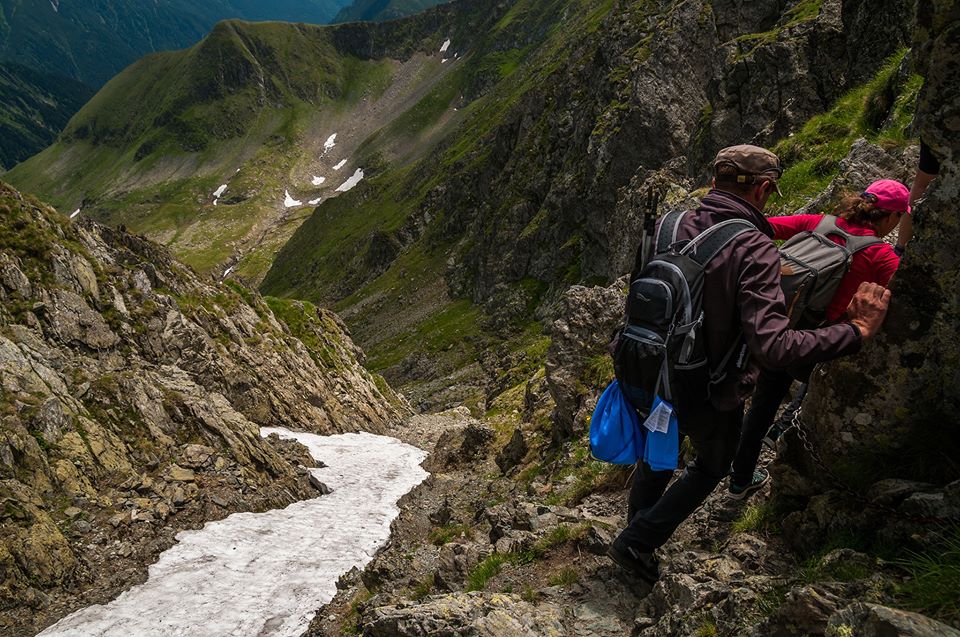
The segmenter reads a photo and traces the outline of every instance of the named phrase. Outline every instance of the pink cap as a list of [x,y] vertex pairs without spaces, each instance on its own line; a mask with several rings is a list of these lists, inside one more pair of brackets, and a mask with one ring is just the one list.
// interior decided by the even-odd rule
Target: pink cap
[[909,204],[909,190],[901,183],[897,181],[888,179],[884,179],[873,182],[864,192],[876,198],[876,206],[881,209],[896,212],[902,212],[911,213],[911,208]]

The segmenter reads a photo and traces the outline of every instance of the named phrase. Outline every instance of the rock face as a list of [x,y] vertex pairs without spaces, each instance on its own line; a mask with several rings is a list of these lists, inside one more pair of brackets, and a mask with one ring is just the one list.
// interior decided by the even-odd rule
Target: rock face
[[369,622],[364,625],[364,635],[371,637],[481,637],[485,636],[512,637],[559,637],[565,634],[561,621],[562,609],[545,605],[534,606],[521,600],[518,595],[472,593],[459,593],[429,599],[423,602],[375,609]]
[[137,556],[143,564],[172,540],[175,530],[236,510],[265,509],[316,495],[299,463],[303,456],[259,435],[260,425],[274,425],[318,432],[379,431],[405,413],[404,402],[358,364],[359,352],[333,314],[297,304],[270,301],[291,325],[282,322],[263,299],[244,290],[204,281],[149,241],[88,222],[68,223],[52,210],[0,184],[0,503],[0,626],[5,634],[14,624],[27,631],[33,619],[57,614],[75,602],[46,595],[52,589],[94,584],[105,596],[137,574],[122,559]]
[[549,391],[556,404],[553,416],[553,436],[555,441],[562,441],[571,437],[578,427],[585,424],[586,415],[581,413],[585,400],[584,375],[591,362],[607,361],[608,357],[605,347],[611,339],[613,330],[622,317],[624,306],[623,284],[619,282],[607,288],[575,286],[566,291],[559,303],[559,318],[551,325],[550,332],[552,339],[546,362],[546,378]]
[[916,235],[893,282],[894,298],[882,335],[858,356],[830,364],[816,377],[805,407],[812,439],[826,462],[842,470],[854,468],[869,479],[898,477],[944,484],[959,477],[954,451],[960,447],[960,428],[954,426],[960,406],[960,366],[956,352],[958,289],[954,282],[960,272],[955,240],[960,228],[955,206],[960,197],[960,91],[955,80],[960,64],[960,9],[948,3],[919,3],[915,64],[926,79],[916,111],[920,134],[942,160],[942,170],[915,211]]

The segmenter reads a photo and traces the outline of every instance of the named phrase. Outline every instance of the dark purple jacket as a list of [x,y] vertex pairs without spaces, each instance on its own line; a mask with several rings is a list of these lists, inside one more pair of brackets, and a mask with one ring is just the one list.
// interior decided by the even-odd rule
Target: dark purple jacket
[[678,230],[677,240],[689,240],[707,228],[728,219],[739,218],[751,222],[759,231],[741,234],[708,264],[705,272],[703,304],[708,359],[712,368],[716,367],[742,331],[752,359],[742,373],[730,375],[713,389],[712,401],[717,410],[734,410],[753,390],[758,366],[770,369],[782,369],[821,362],[859,351],[861,344],[860,331],[848,321],[813,330],[789,330],[784,297],[781,289],[779,252],[772,239],[773,229],[759,210],[741,198],[725,191],[711,190],[696,210],[684,217]]

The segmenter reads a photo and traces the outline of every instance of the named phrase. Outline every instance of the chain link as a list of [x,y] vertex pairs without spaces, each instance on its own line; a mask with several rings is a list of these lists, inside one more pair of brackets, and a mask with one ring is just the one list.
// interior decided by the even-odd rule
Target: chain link
[[830,469],[811,441],[802,419],[802,402],[794,413],[789,426],[783,430],[781,436],[791,430],[796,430],[799,439],[807,454],[817,468],[832,480],[832,484],[861,504],[893,514],[900,518],[916,521],[930,521],[943,522],[943,520],[930,516],[908,514],[894,507],[870,500],[862,494],[845,484],[837,474]]

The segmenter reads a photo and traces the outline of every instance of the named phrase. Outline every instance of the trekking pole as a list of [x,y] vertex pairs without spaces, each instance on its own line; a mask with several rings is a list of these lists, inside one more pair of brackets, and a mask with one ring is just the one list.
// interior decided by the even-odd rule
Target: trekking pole
[[641,250],[642,260],[641,267],[645,267],[652,257],[653,241],[655,226],[657,218],[657,211],[662,198],[661,193],[654,190],[652,186],[648,189],[643,219]]

